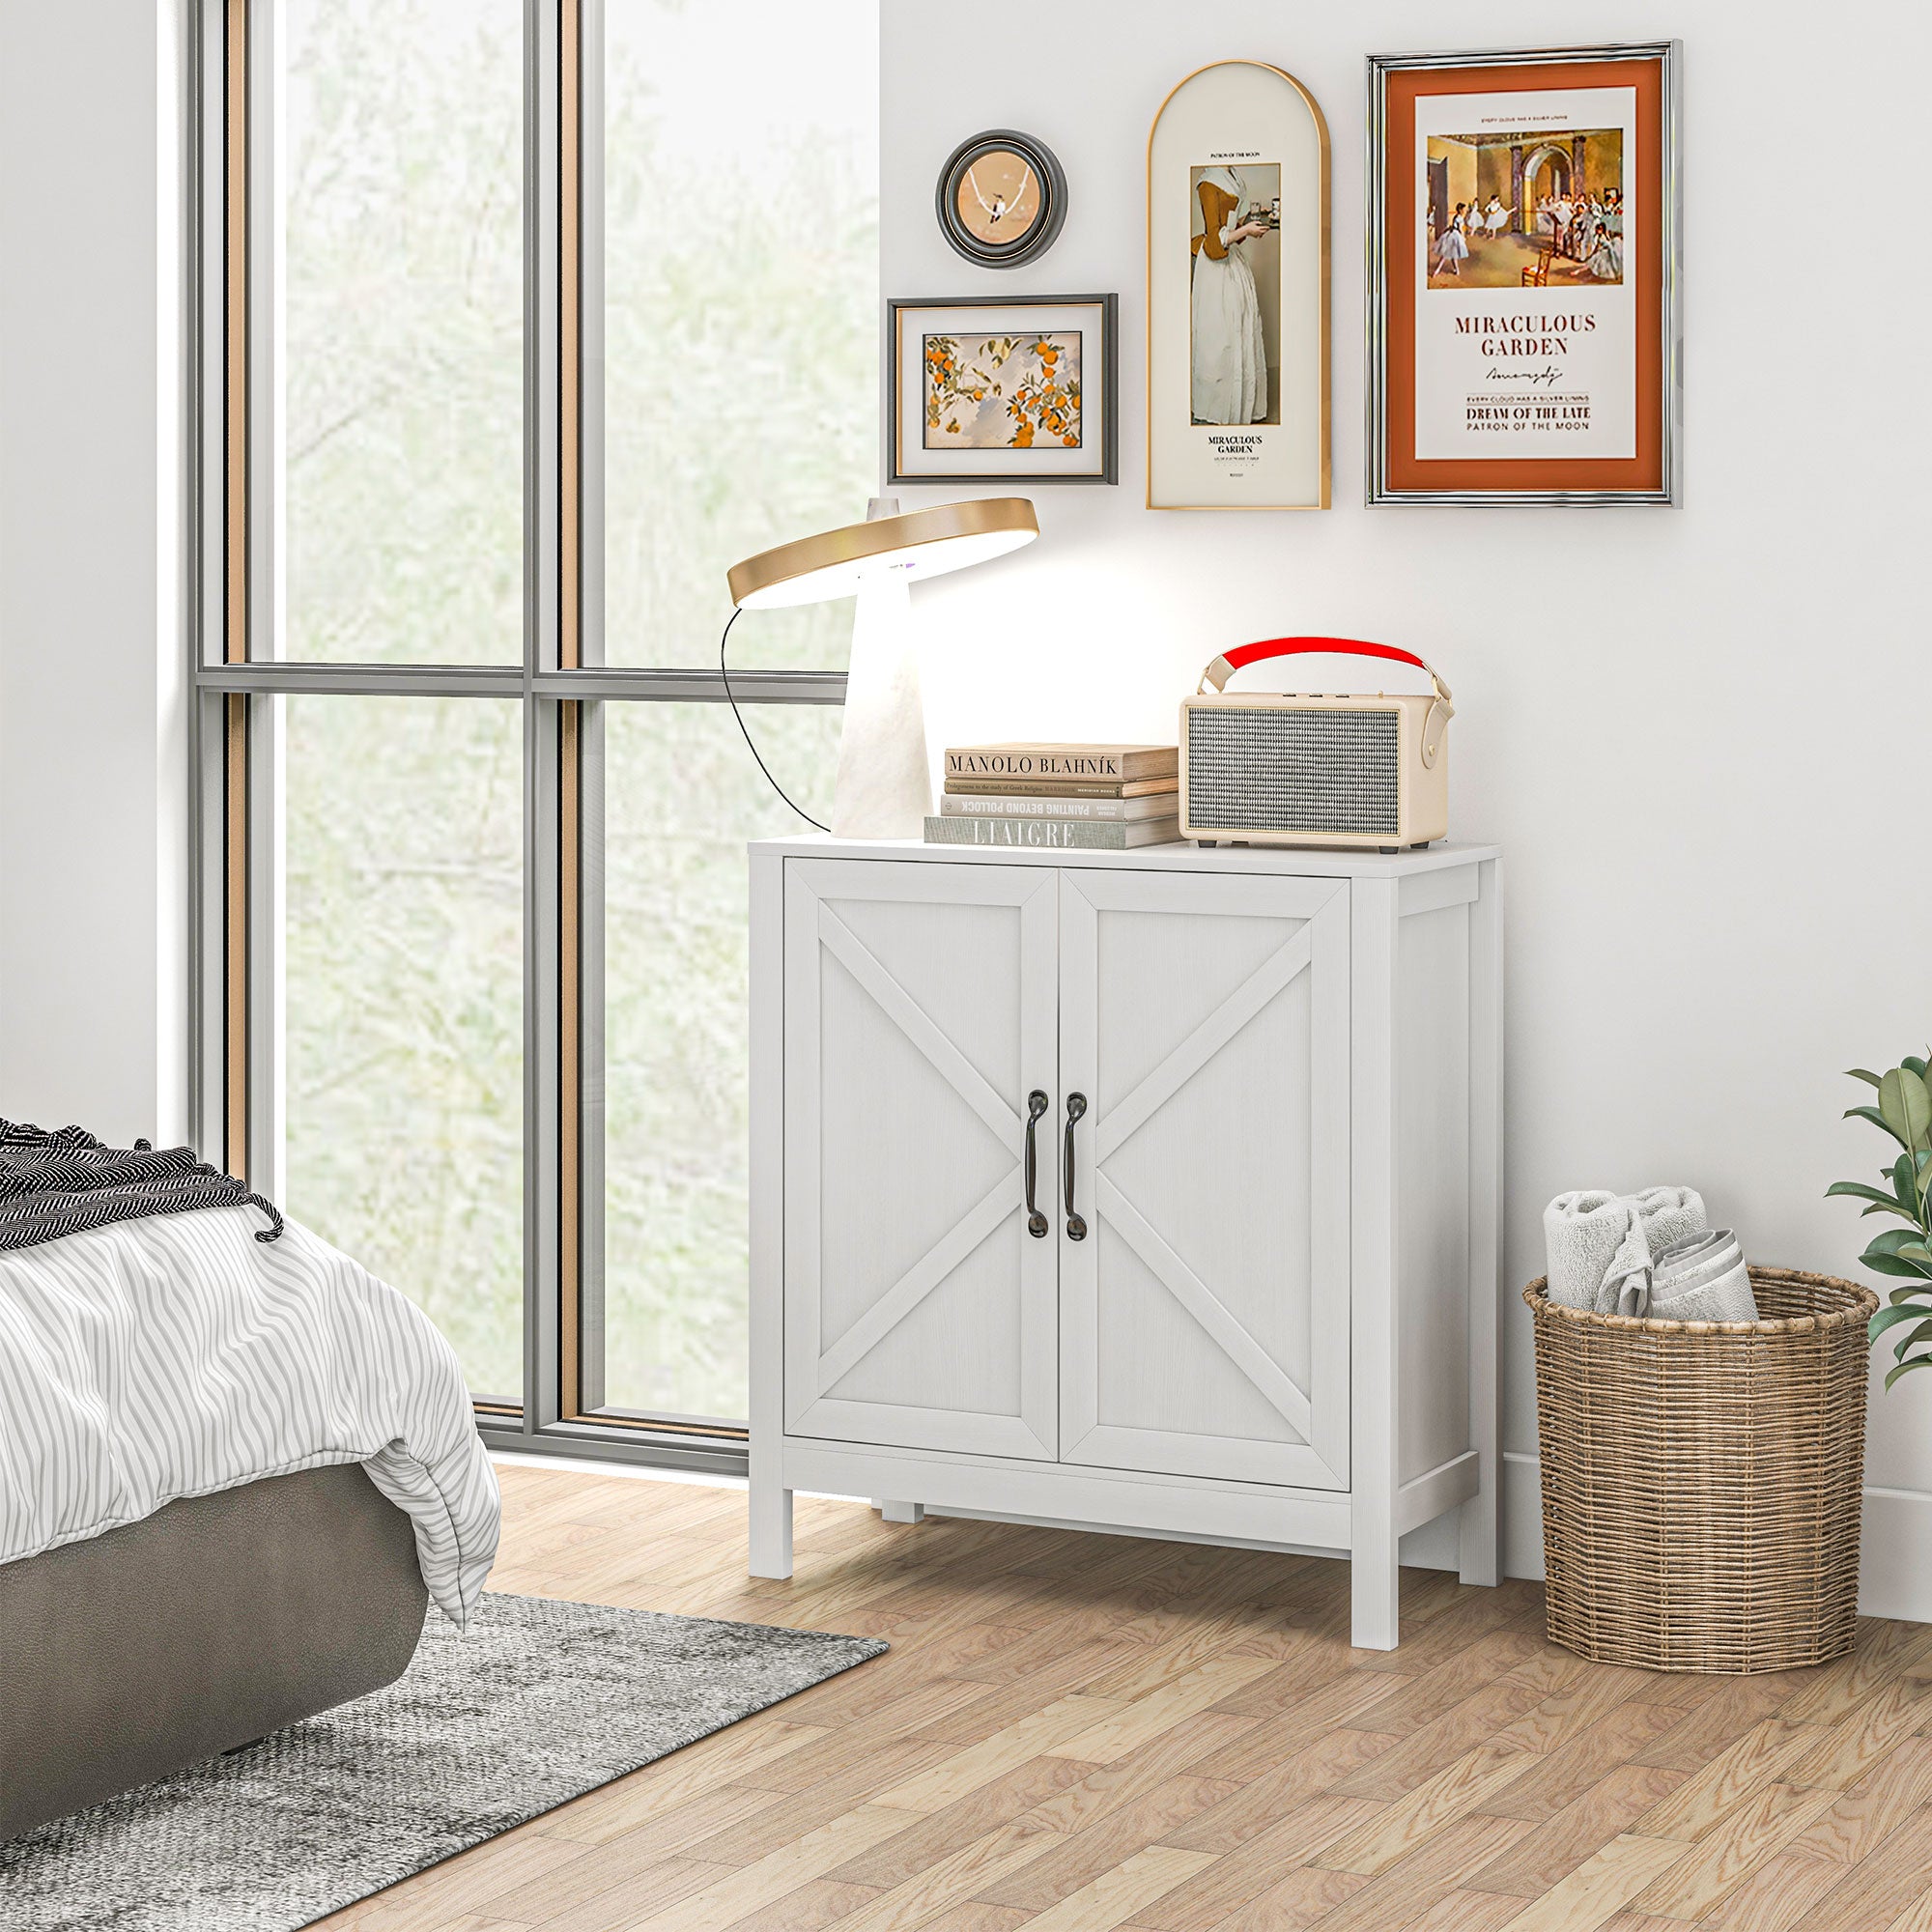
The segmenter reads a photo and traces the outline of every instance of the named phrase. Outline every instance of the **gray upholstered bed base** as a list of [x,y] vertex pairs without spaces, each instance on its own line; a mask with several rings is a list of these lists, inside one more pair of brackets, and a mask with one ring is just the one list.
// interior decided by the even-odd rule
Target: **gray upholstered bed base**
[[232,1491],[172,1502],[150,1519],[0,1568],[0,1840],[394,1682],[408,1664],[420,1634],[427,1602],[409,1521],[353,1463],[270,1478]]

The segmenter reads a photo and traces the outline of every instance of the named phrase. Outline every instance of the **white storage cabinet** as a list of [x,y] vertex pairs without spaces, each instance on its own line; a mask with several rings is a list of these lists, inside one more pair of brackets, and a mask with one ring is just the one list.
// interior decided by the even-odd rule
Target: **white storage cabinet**
[[810,838],[753,845],[752,1571],[789,1576],[793,1489],[868,1495],[905,1521],[930,1507],[1089,1528],[1346,1552],[1353,1559],[1353,1641],[1377,1649],[1397,1643],[1397,1539],[1452,1510],[1463,1579],[1497,1580],[1501,860],[1494,848],[1442,846],[1396,856],[1166,845],[1130,853],[1009,852]]

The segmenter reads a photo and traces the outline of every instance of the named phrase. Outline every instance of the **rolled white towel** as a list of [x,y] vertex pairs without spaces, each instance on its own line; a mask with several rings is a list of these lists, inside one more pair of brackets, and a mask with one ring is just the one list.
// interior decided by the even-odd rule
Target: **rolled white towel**
[[1694,1321],[1756,1321],[1759,1318],[1744,1255],[1733,1230],[1719,1230],[1667,1248],[1657,1257],[1651,1279],[1647,1314],[1651,1319]]
[[1693,1188],[1658,1186],[1625,1197],[1606,1190],[1577,1190],[1556,1196],[1544,1209],[1548,1297],[1560,1305],[1605,1313],[1635,1312],[1624,1305],[1647,1292],[1650,1267],[1660,1250],[1709,1232],[1709,1222],[1703,1201]]

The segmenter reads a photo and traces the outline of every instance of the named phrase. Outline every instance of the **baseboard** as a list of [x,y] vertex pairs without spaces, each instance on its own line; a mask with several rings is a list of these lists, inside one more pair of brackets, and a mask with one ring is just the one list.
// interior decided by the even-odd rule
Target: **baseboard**
[[[1864,1492],[1859,1608],[1863,1615],[1932,1623],[1932,1493],[1869,1486]],[[1502,1506],[1504,1573],[1539,1580],[1544,1577],[1538,1457],[1511,1453],[1505,1457]],[[1405,1560],[1425,1561],[1422,1557],[1411,1558],[1405,1542]]]

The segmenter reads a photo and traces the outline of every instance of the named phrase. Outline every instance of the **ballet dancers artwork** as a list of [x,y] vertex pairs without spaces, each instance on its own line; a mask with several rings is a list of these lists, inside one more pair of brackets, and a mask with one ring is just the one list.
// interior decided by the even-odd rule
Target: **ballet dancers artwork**
[[1515,54],[1371,57],[1370,501],[1674,502],[1680,401],[1678,323],[1677,50],[1675,43]]
[[1155,119],[1149,145],[1149,506],[1156,508],[1326,508],[1329,498],[1328,145],[1325,122],[1312,97],[1289,73],[1259,63],[1231,60],[1201,70],[1174,89]]
[[1455,292],[1472,288],[1558,287],[1622,281],[1624,240],[1623,129],[1555,128],[1468,131],[1428,136],[1422,197],[1428,288]]

